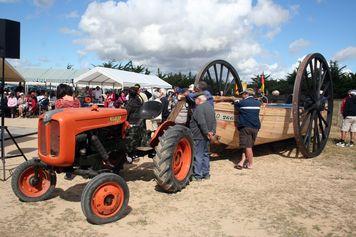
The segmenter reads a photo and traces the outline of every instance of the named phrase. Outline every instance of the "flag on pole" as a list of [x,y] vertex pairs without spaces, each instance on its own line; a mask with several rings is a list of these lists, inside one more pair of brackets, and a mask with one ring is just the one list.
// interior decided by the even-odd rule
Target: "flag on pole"
[[262,73],[261,78],[261,93],[264,94],[265,88],[265,80],[264,73]]
[[239,90],[238,85],[235,81],[234,89],[234,93],[235,95],[239,95]]

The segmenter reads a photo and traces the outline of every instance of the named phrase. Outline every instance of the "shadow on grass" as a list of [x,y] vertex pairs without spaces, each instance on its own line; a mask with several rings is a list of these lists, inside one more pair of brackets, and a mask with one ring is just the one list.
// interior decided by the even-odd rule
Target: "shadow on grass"
[[[298,152],[294,138],[281,141],[265,144],[258,145],[253,148],[254,153],[254,157],[259,157],[274,154],[287,158],[299,159],[304,157]],[[227,159],[234,163],[238,162],[241,158],[242,154],[242,149],[226,149],[226,146],[222,145],[212,147],[211,152],[219,154],[219,156],[215,158],[211,158],[211,161]]]
[[86,181],[85,183],[75,184],[75,185],[70,187],[64,191],[63,189],[61,193],[60,191],[59,197],[64,200],[72,202],[80,202],[81,200],[81,196],[84,189],[87,183]]
[[151,181],[156,178],[153,172],[153,161],[148,161],[141,164],[135,164],[135,163],[127,165],[123,171],[121,172],[126,182],[127,181],[133,181],[137,180],[146,181]]

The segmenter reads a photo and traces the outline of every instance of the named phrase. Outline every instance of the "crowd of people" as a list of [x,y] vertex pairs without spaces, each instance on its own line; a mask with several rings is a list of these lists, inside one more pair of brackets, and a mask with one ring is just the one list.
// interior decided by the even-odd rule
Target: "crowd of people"
[[42,90],[36,91],[30,91],[25,94],[23,87],[19,86],[12,91],[8,89],[4,89],[4,97],[3,108],[5,116],[10,118],[21,117],[35,117],[44,112],[49,110],[51,106],[51,102],[54,102],[54,95],[53,91],[51,92]]

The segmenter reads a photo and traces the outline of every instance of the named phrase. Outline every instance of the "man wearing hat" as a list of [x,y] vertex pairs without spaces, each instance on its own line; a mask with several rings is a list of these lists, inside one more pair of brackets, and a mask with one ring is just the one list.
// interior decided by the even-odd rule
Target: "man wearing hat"
[[213,107],[207,102],[207,98],[204,92],[196,93],[195,101],[196,107],[194,111],[190,120],[190,128],[192,132],[193,136],[195,151],[195,156],[193,170],[193,179],[198,181],[204,179],[210,179],[210,170],[209,149],[208,151],[209,144],[209,140],[213,138],[216,131],[216,124],[215,113]]
[[[238,124],[237,124],[239,132],[239,147],[245,150],[242,155],[242,158],[239,163],[234,167],[238,169],[247,168],[252,168],[253,162],[253,152],[252,148],[254,144],[258,132],[260,128],[260,124],[259,115],[260,110],[261,102],[257,100],[253,97],[254,91],[250,88],[248,88],[241,93],[243,100],[235,102],[235,109],[239,112],[238,120]],[[247,162],[245,162],[247,158]]]

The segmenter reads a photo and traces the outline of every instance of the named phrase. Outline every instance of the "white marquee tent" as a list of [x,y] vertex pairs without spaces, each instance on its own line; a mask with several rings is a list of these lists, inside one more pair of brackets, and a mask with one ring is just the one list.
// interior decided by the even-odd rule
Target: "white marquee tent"
[[[5,77],[5,81],[8,82],[13,82],[11,83],[18,82],[25,82],[25,80],[21,74],[13,67],[10,64],[6,59],[5,62],[5,74],[4,72]],[[2,59],[0,59],[0,77],[1,79],[2,69]]]
[[115,69],[100,67],[95,67],[87,72],[75,78],[73,82],[79,86],[96,86],[98,85],[102,87],[116,87],[121,88],[134,86],[136,84],[140,84],[141,87],[148,88],[152,88],[156,87],[161,88],[172,88],[172,86],[155,75],[146,75],[144,74],[131,72]]
[[74,78],[79,76],[88,71],[87,69],[65,69],[43,68],[25,68],[19,67],[21,68],[16,68],[21,75],[22,75],[25,80],[27,85],[31,85],[48,84],[57,85],[61,83],[65,83],[69,84],[72,83]]

